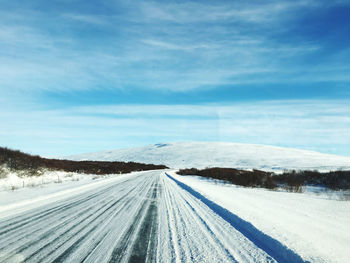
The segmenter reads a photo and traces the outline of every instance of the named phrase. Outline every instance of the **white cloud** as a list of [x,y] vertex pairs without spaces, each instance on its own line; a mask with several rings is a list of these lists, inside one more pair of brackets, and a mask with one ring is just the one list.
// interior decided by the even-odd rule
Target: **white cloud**
[[265,22],[270,22],[281,19],[281,15],[286,14],[286,12],[300,8],[308,7],[317,5],[318,1],[269,1],[264,3],[254,4],[247,2],[233,2],[229,3],[225,2],[206,3],[190,2],[185,3],[143,2],[140,6],[143,16],[141,17],[148,17],[149,19],[170,21],[176,23],[185,23],[206,22],[224,20],[258,23]]
[[6,111],[0,112],[0,122],[4,124],[0,131],[0,144],[51,155],[58,155],[139,145],[163,141],[196,140],[226,141],[277,145],[315,150],[326,152],[350,155],[349,149],[350,145],[350,114],[349,101],[275,101],[255,103],[242,103],[226,105],[122,105],[77,107],[50,111],[44,110],[36,111],[32,110]]
[[[19,10],[17,15],[2,11],[0,21],[0,49],[7,51],[0,53],[0,89],[59,91],[70,92],[76,90],[85,90],[111,88],[116,89],[134,88],[182,91],[229,85],[265,83],[283,83],[291,81],[315,82],[320,81],[349,81],[349,76],[345,69],[341,71],[333,70],[341,59],[335,58],[332,62],[315,71],[309,66],[289,64],[294,58],[315,53],[320,49],[317,43],[277,43],[266,36],[267,31],[250,32],[251,26],[244,24],[248,21],[259,21],[257,26],[264,25],[266,19],[280,30],[279,14],[302,7],[314,5],[316,1],[269,1],[266,5],[246,3],[189,3],[175,4],[152,2],[137,3],[132,2],[124,3],[126,12],[109,16],[70,12],[57,13],[46,28],[47,16],[37,11]],[[80,22],[99,26],[91,27],[81,26]],[[230,19],[245,22],[242,24],[232,24]],[[210,21],[209,24],[197,25],[196,20],[200,22]],[[56,27],[57,33],[52,34],[52,27]],[[101,34],[102,41],[94,34]],[[92,27],[97,30],[89,32]]]
[[149,45],[166,49],[175,50],[192,51],[196,49],[201,49],[218,48],[218,46],[215,46],[207,44],[198,44],[186,45],[182,44],[182,45],[170,43],[165,41],[161,41],[149,39],[144,39],[146,40],[142,40],[142,42],[148,45]]
[[108,21],[113,17],[109,17],[98,15],[84,15],[77,13],[68,13],[63,15],[64,18],[76,21],[81,22],[98,25],[108,25],[109,23]]

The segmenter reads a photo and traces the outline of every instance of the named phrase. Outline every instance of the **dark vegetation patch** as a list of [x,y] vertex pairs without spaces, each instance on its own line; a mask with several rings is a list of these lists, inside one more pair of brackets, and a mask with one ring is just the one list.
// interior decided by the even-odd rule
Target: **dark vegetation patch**
[[257,187],[271,189],[276,189],[277,187],[281,187],[293,192],[301,192],[303,186],[321,186],[333,190],[346,190],[350,189],[350,171],[334,171],[322,173],[317,171],[288,171],[281,174],[276,174],[271,172],[267,172],[259,170],[248,171],[231,168],[208,168],[200,170],[194,168],[189,169],[180,169],[177,173],[181,175],[195,175],[220,180],[234,184],[247,187]]
[[146,164],[133,162],[121,162],[113,161],[115,162],[99,161],[77,161],[53,159],[44,158],[39,156],[35,156],[21,152],[22,151],[7,149],[9,148],[0,147],[0,165],[5,165],[10,171],[26,171],[27,175],[35,176],[40,174],[43,169],[64,171],[67,172],[73,172],[91,174],[97,174],[101,175],[105,174],[126,173],[134,171],[140,171],[160,169],[164,169],[169,168],[163,165]]
[[350,171],[342,171],[337,171],[324,172],[312,171],[290,171],[282,173],[283,174],[274,175],[273,178],[278,184],[283,184],[293,188],[299,188],[306,185],[313,186],[320,186],[334,190],[346,190],[350,189]]

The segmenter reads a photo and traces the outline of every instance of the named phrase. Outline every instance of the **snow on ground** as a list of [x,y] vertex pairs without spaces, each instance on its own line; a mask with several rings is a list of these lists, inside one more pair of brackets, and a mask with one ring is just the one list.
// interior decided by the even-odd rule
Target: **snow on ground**
[[299,254],[305,260],[313,262],[349,262],[350,226],[350,202],[344,201],[331,200],[324,195],[318,195],[310,193],[295,193],[272,191],[262,189],[238,187],[233,185],[224,185],[221,183],[216,183],[212,180],[203,180],[203,178],[194,176],[181,176],[171,172],[171,176],[184,183],[210,200],[229,210],[232,213],[251,223],[257,228],[268,235],[276,239]]
[[91,175],[75,173],[70,173],[59,171],[45,171],[42,175],[38,176],[27,176],[22,171],[21,175],[15,172],[8,172],[4,178],[0,179],[0,191],[5,190],[16,190],[21,188],[30,187],[35,187],[42,186],[53,183],[61,183],[69,181],[78,181],[82,179],[90,178],[91,180],[92,176]]
[[294,169],[301,170],[314,170],[325,171],[341,169],[350,169],[350,157],[346,157],[321,153],[310,151],[271,146],[250,144],[214,142],[179,142],[173,143],[158,144],[135,148],[122,149],[77,155],[68,157],[68,159],[77,160],[126,161],[132,161],[145,163],[162,164],[172,168],[189,168],[194,167],[198,168],[213,167],[230,167],[244,169],[257,169],[279,171]]
[[45,175],[33,178],[30,177],[20,178],[14,173],[10,174],[8,178],[0,179],[0,217],[7,216],[43,205],[43,204],[57,201],[66,197],[78,194],[112,183],[125,180],[137,175],[141,172],[135,172],[128,174],[113,174],[104,176],[85,174],[70,173],[55,171],[45,172]]
[[270,250],[248,237],[233,227],[193,195],[180,187],[161,170],[142,172],[128,176],[120,175],[118,180],[98,186],[78,194],[74,192],[65,194],[65,198],[60,200],[53,200],[36,208],[15,215],[0,219],[0,262],[101,262],[208,262],[303,262],[298,255],[291,253],[286,249],[277,249]]
[[168,171],[171,176],[167,176],[164,172],[158,170],[111,176],[94,180],[90,177],[76,181],[66,181],[35,187],[20,188],[14,191],[0,191],[0,239],[5,242],[0,243],[0,260],[14,260],[18,258],[27,262],[52,262],[53,260],[71,262],[118,262],[122,259],[138,262],[293,262],[347,262],[350,239],[350,202],[331,200],[324,195],[293,193],[246,188],[222,184],[192,176],[180,176]]

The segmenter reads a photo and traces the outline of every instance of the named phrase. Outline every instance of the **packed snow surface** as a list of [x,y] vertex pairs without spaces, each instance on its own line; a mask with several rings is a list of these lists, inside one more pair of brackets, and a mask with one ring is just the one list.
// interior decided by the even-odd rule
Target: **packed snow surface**
[[49,201],[36,198],[37,207],[31,204],[32,209],[23,204],[25,210],[21,210],[21,203],[14,208],[21,213],[15,214],[9,214],[9,206],[0,207],[0,262],[162,262],[277,262],[271,255],[271,251],[266,251],[228,223],[205,204],[188,192],[180,187],[162,171],[151,171],[119,176],[115,178],[106,179],[106,183],[99,183],[77,191],[66,191],[64,199],[60,194],[54,195]]
[[[114,176],[93,180],[67,181],[60,184],[53,184],[40,188],[23,188],[12,191],[2,191],[0,207],[0,262],[193,262],[347,262],[347,250],[350,239],[350,203],[331,200],[315,195],[289,193],[229,186],[202,180],[198,177],[179,176],[170,171],[148,171]],[[57,188],[55,193],[51,187]]]
[[341,169],[350,169],[350,157],[346,157],[320,153],[312,151],[294,149],[262,145],[234,143],[212,142],[177,142],[151,145],[143,147],[114,150],[70,156],[69,159],[76,160],[126,161],[132,161],[145,163],[162,164],[172,168],[189,168],[193,167],[197,168],[214,167],[230,167],[244,169],[257,169],[277,171],[282,171],[286,169],[314,170],[327,171]]

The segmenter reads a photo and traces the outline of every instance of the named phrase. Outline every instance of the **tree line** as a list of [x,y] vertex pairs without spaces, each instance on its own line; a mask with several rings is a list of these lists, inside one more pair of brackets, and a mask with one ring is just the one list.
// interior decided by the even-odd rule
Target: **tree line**
[[279,187],[285,188],[290,191],[296,192],[300,192],[303,186],[309,185],[310,186],[322,186],[334,190],[345,190],[350,189],[350,171],[332,171],[328,172],[310,171],[286,171],[281,174],[276,174],[272,172],[268,172],[259,170],[254,170],[250,171],[231,168],[217,168],[208,168],[200,170],[195,168],[185,169],[180,169],[177,173],[181,175],[194,175],[221,180],[234,184],[247,187],[258,187],[270,189],[275,189]]
[[38,175],[38,171],[43,169],[82,173],[103,175],[104,174],[127,173],[134,171],[140,171],[160,169],[164,169],[169,168],[164,165],[147,164],[134,162],[122,162],[114,161],[110,162],[106,161],[78,161],[55,159],[44,158],[37,155],[32,155],[16,150],[8,149],[10,148],[0,147],[0,165],[5,165],[10,171],[21,171],[25,170],[27,174],[33,176]]

